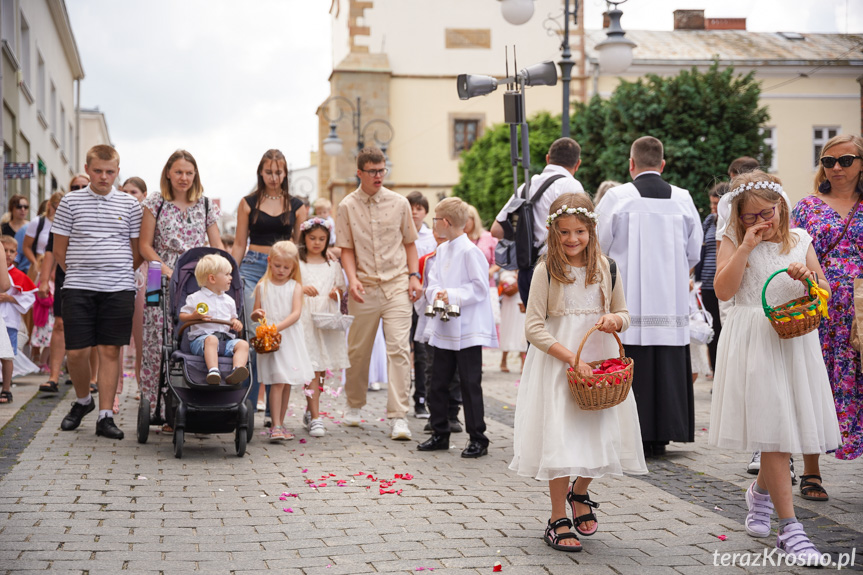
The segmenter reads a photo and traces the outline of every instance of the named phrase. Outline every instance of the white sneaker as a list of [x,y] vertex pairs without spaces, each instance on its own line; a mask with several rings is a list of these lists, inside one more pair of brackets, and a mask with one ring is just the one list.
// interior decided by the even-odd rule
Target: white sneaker
[[391,439],[398,440],[411,440],[412,435],[407,423],[407,420],[403,418],[396,418],[393,423],[391,435]]
[[349,408],[346,412],[343,419],[344,423],[349,426],[359,426],[362,419],[362,414],[360,408]]
[[310,421],[309,428],[309,434],[314,437],[323,437],[326,432],[323,421],[322,419],[315,419]]
[[380,382],[370,382],[367,388],[371,391],[379,391],[381,390],[381,386]]
[[751,460],[747,467],[747,473],[755,475],[759,473],[760,469],[761,451],[754,451]]

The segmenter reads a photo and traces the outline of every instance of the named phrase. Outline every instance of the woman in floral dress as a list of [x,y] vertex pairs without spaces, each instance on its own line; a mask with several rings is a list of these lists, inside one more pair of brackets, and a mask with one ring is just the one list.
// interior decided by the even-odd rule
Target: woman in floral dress
[[[863,454],[863,378],[860,356],[850,345],[850,330],[854,316],[853,295],[854,278],[863,277],[863,206],[860,202],[863,191],[861,176],[863,172],[863,138],[856,135],[839,135],[828,141],[823,148],[816,177],[814,193],[798,202],[792,213],[793,225],[804,228],[812,236],[814,247],[831,288],[832,296],[829,302],[829,318],[822,319],[819,328],[822,351],[829,374],[843,442],[834,455],[839,459],[855,459]],[[817,455],[804,457],[805,467],[800,488],[807,499],[826,500],[828,495],[821,486]]]
[[[220,214],[219,206],[206,200],[195,160],[189,152],[180,149],[171,155],[162,171],[160,191],[150,193],[143,203],[144,210],[139,242],[141,254],[146,261],[162,261],[162,274],[170,278],[179,256],[189,249],[206,245],[222,249],[222,245],[218,225]],[[160,371],[163,317],[160,306],[144,308],[143,350],[140,389],[141,395],[150,401],[151,418],[155,417],[156,397]],[[160,410],[160,418],[165,419],[164,400]]]

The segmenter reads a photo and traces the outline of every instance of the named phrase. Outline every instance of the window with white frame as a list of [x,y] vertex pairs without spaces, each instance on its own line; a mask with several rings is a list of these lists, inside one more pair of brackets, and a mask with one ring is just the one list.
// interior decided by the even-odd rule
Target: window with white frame
[[32,71],[30,27],[22,13],[21,15],[21,35],[20,39],[21,45],[21,57],[20,62],[22,69],[24,83],[31,87]]
[[773,126],[767,126],[760,129],[760,132],[765,145],[771,150],[771,158],[769,166],[766,166],[763,157],[759,157],[759,164],[766,167],[767,171],[774,174],[778,169],[777,127]]
[[57,116],[57,92],[55,84],[54,85],[53,80],[50,85],[50,112],[49,110],[50,125],[52,132],[56,134],[58,129]]
[[37,76],[36,80],[37,92],[37,102],[38,110],[44,114],[46,107],[46,72],[44,59],[41,54],[37,52]]
[[822,151],[823,148],[827,141],[840,133],[840,127],[836,126],[815,126],[813,129],[813,148],[814,158],[813,165],[817,168]]

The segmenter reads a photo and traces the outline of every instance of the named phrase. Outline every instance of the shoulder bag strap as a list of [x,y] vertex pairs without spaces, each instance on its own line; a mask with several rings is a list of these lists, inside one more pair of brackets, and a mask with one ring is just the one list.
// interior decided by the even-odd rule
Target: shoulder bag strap
[[825,251],[824,257],[829,256],[833,249],[835,249],[844,237],[850,225],[863,198],[863,193],[858,198],[854,206],[848,216],[847,220],[843,229],[840,235],[830,247]]
[[550,187],[552,183],[564,177],[562,174],[556,174],[546,179],[543,183],[533,195],[530,199],[530,203],[535,203],[539,200],[546,190]]

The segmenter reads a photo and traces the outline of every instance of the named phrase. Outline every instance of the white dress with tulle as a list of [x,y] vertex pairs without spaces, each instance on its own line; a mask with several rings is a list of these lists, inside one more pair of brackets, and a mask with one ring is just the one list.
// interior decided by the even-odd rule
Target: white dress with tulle
[[[304,385],[314,379],[314,373],[307,349],[306,340],[301,322],[299,320],[281,331],[281,341],[279,350],[265,354],[258,354],[257,359],[259,375],[262,382],[267,385],[276,384]],[[289,316],[292,312],[294,290],[303,288],[293,278],[282,285],[274,285],[265,279],[260,285],[262,304],[268,323],[277,323]]]
[[[579,408],[569,390],[566,371],[569,365],[531,346],[528,351],[518,392],[515,417],[514,456],[509,468],[521,475],[543,480],[579,476],[597,478],[604,475],[647,474],[643,451],[638,414],[634,394],[630,393],[625,401],[614,407],[597,411],[584,411]],[[603,314],[599,283],[584,287],[585,268],[571,268],[576,278],[574,283],[564,286],[565,315],[548,317],[545,328],[560,343],[573,352],[577,351],[583,337]],[[596,331],[588,338],[580,358],[587,362],[620,356],[618,346],[612,335]]]
[[[763,286],[773,272],[787,267],[792,262],[805,263],[807,250],[812,241],[808,233],[799,228],[791,231],[798,241],[788,254],[781,254],[780,244],[762,241],[751,253],[740,285],[723,325],[719,342],[713,388],[709,437],[709,445],[738,450],[814,454],[836,449],[841,442],[834,402],[821,350],[818,330],[790,339],[780,339],[763,312],[761,297]],[[782,272],[771,281],[767,290],[767,303],[773,306],[801,297],[805,292],[804,285]]]

